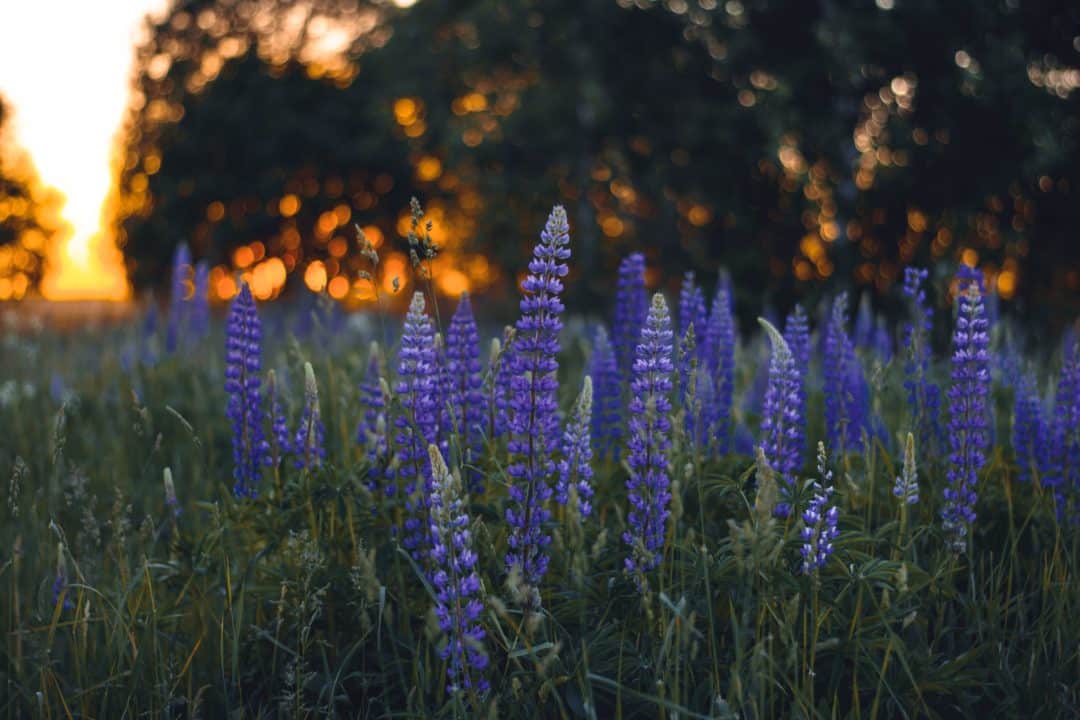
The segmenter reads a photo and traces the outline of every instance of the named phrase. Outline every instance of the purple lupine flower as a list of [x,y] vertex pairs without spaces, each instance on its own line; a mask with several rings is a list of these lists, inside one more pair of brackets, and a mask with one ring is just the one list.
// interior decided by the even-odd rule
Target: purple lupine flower
[[736,331],[730,280],[726,272],[721,272],[705,335],[705,366],[711,375],[712,385],[711,401],[708,406],[707,411],[711,434],[715,437],[717,450],[721,455],[730,452],[733,446],[732,409],[733,405]]
[[202,340],[209,332],[209,318],[210,314],[209,299],[209,263],[203,259],[195,265],[193,285],[194,289],[191,300],[190,319],[190,331],[195,339]]
[[397,462],[397,474],[404,483],[405,506],[408,516],[405,522],[404,545],[418,561],[426,554],[427,511],[430,501],[430,469],[427,446],[438,438],[438,404],[436,386],[438,378],[435,350],[435,331],[431,320],[426,311],[423,292],[417,290],[413,295],[405,321],[398,356],[398,377],[395,392],[400,401],[401,411],[395,419]]
[[945,506],[942,512],[943,525],[949,546],[955,553],[965,552],[971,523],[977,518],[975,510],[977,474],[985,462],[989,443],[989,417],[990,369],[988,324],[984,310],[981,273],[962,266],[959,275],[959,310],[954,331],[951,382],[947,395],[949,406],[948,435],[951,449],[947,474],[948,484],[944,492]]
[[836,504],[826,506],[834,490],[832,486],[832,472],[827,467],[824,443],[818,443],[818,473],[820,480],[813,481],[811,487],[811,498],[806,509],[802,512],[803,527],[800,533],[803,544],[799,551],[802,556],[802,572],[809,575],[823,568],[834,550],[833,541],[839,536],[838,523],[839,512]]
[[809,320],[801,304],[797,304],[792,311],[786,318],[783,336],[789,348],[797,366],[805,373],[809,367],[811,351]]
[[911,318],[904,330],[904,341],[907,348],[904,384],[912,417],[912,422],[920,447],[924,453],[935,454],[938,438],[942,436],[940,428],[940,388],[928,379],[931,354],[930,339],[933,311],[928,303],[923,285],[928,276],[928,270],[909,267],[905,269],[905,276],[903,288],[904,295],[909,298]]
[[604,325],[597,327],[589,369],[589,373],[594,383],[592,423],[592,440],[599,458],[611,457],[615,462],[619,461],[623,433],[622,396],[620,376],[613,349]]
[[446,635],[446,645],[440,649],[440,655],[447,663],[448,692],[452,694],[460,690],[484,692],[490,687],[482,675],[489,662],[483,648],[485,633],[479,621],[483,608],[480,598],[481,585],[476,570],[477,556],[473,549],[469,520],[459,479],[451,473],[437,446],[433,444],[428,446],[429,461],[432,472],[429,533],[431,538],[432,583],[436,593],[436,615],[440,628]]
[[805,397],[802,391],[802,369],[798,367],[787,343],[777,329],[763,317],[758,319],[767,334],[772,346],[767,388],[763,405],[763,417],[761,426],[762,448],[771,468],[776,472],[780,480],[781,501],[777,504],[775,512],[778,517],[789,517],[791,510],[791,498],[797,472],[801,465],[800,455],[805,443],[803,428],[805,421]]
[[1080,338],[1066,337],[1061,370],[1056,390],[1047,483],[1055,488],[1059,518],[1080,522]]
[[896,477],[892,494],[905,504],[916,504],[919,500],[919,490],[917,474],[914,440],[913,434],[909,432],[906,438],[902,474]]
[[562,327],[560,316],[564,309],[560,296],[568,269],[566,261],[570,256],[568,219],[562,206],[556,206],[551,212],[529,264],[529,274],[522,283],[521,316],[517,322],[512,359],[512,374],[508,421],[510,462],[507,471],[512,481],[510,489],[511,506],[506,509],[506,519],[511,528],[506,564],[511,575],[519,574],[528,602],[535,606],[539,604],[538,585],[546,571],[549,561],[546,550],[551,538],[543,527],[551,515],[546,506],[551,494],[550,480],[555,470],[554,454],[559,445],[557,407],[559,333]]
[[320,466],[326,460],[325,431],[321,417],[317,383],[310,362],[304,362],[305,390],[305,400],[296,434],[293,443],[296,465],[297,469],[312,469]]
[[1053,478],[1043,477],[1044,470],[1049,466],[1048,455],[1050,447],[1047,440],[1053,433],[1046,420],[1035,377],[1029,372],[1020,372],[1015,381],[1015,396],[1012,441],[1019,472],[1018,477],[1023,482],[1030,482],[1034,476],[1038,476],[1042,485]]
[[261,354],[261,326],[254,299],[245,281],[230,307],[226,328],[226,354],[225,389],[228,395],[227,415],[233,423],[234,494],[239,498],[254,498],[262,466],[270,462],[269,447],[263,432],[263,412],[260,388]]
[[488,372],[489,386],[489,434],[492,440],[503,436],[508,431],[509,403],[514,367],[513,360],[515,329],[511,326],[506,326],[501,343],[498,337],[492,340]]
[[386,399],[384,395],[381,362],[381,352],[378,342],[372,341],[369,347],[368,361],[364,378],[360,385],[360,401],[363,408],[363,414],[357,430],[357,441],[364,449],[368,464],[367,488],[373,493],[377,491],[380,476],[386,480],[384,488],[387,495],[392,495],[395,488],[394,478],[389,467],[390,452],[387,428]]
[[483,493],[482,475],[477,466],[482,448],[485,407],[481,370],[479,336],[468,293],[462,293],[458,307],[452,318],[447,332],[446,353],[446,371],[449,378],[449,402],[443,424],[446,428],[456,429],[460,442],[462,462],[467,468],[468,491],[475,494]]
[[192,259],[190,251],[186,243],[179,243],[175,249],[171,274],[171,290],[169,316],[166,331],[166,352],[171,354],[177,351],[181,336],[190,328],[190,316],[192,293]]
[[[679,338],[685,337],[690,326],[694,327],[696,337],[700,339],[705,336],[708,315],[703,292],[701,288],[696,285],[694,271],[687,271],[684,275],[679,298]],[[699,345],[698,352],[702,353],[703,345]]]
[[703,445],[708,441],[707,425],[705,421],[701,379],[703,372],[699,366],[696,326],[691,322],[687,327],[685,335],[679,340],[676,360],[677,392],[680,406],[683,410],[683,428],[687,442],[693,449]]
[[270,410],[271,430],[270,444],[271,448],[271,463],[274,467],[280,462],[284,455],[290,452],[292,445],[286,416],[282,406],[278,383],[275,371],[271,369],[268,374],[267,383],[267,398]]
[[613,343],[619,370],[625,380],[630,378],[635,356],[635,350],[648,309],[648,298],[645,288],[645,257],[640,253],[633,253],[622,260],[618,272],[613,329]]
[[593,493],[591,482],[593,476],[592,463],[592,446],[589,428],[591,423],[593,403],[593,389],[591,377],[586,375],[583,382],[583,387],[563,434],[562,443],[562,458],[558,464],[558,476],[555,489],[555,498],[559,504],[566,505],[570,502],[571,490],[576,491],[577,509],[583,519],[591,514],[591,500]]
[[628,463],[630,472],[627,482],[629,508],[628,529],[622,537],[631,550],[625,561],[625,570],[634,577],[639,589],[644,589],[643,574],[657,567],[661,562],[665,539],[665,529],[671,497],[666,455],[671,445],[670,398],[673,382],[673,334],[669,312],[661,293],[653,295],[651,307],[637,348],[633,371],[629,417]]
[[834,302],[830,320],[826,329],[824,375],[824,386],[826,425],[828,443],[842,454],[851,450],[860,439],[864,430],[868,430],[867,418],[868,412],[869,390],[856,355],[854,345],[847,331],[847,293],[841,293]]

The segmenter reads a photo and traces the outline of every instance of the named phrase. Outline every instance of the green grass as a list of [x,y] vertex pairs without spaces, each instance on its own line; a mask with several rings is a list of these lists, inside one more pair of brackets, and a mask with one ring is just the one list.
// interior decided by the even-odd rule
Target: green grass
[[[799,520],[777,521],[756,491],[754,458],[734,456],[708,462],[677,436],[671,466],[676,491],[664,560],[643,598],[623,571],[627,470],[612,463],[596,463],[594,516],[578,528],[556,507],[551,567],[542,586],[542,613],[525,617],[506,586],[505,446],[491,443],[480,461],[488,491],[469,505],[483,586],[491,692],[484,697],[448,696],[431,591],[393,532],[402,511],[367,493],[364,454],[353,438],[361,412],[357,386],[367,359],[367,340],[354,332],[334,336],[319,326],[302,342],[275,331],[263,364],[285,376],[294,421],[302,398],[300,367],[310,360],[320,385],[330,461],[319,471],[266,470],[258,501],[232,498],[230,429],[224,414],[221,328],[182,357],[124,366],[120,360],[143,343],[135,329],[4,336],[0,397],[0,625],[0,718],[139,717],[550,717],[557,718],[1076,717],[1080,712],[1080,532],[1058,521],[1050,492],[1017,481],[1008,444],[998,443],[980,477],[978,517],[968,555],[946,553],[937,519],[944,482],[943,459],[919,452],[920,501],[903,520],[891,489],[902,460],[880,444],[834,462],[841,531],[835,554],[818,577],[799,574]],[[880,375],[875,399],[893,439],[908,429],[898,362]],[[568,410],[580,381],[586,342],[564,340],[561,407]],[[996,438],[1008,439],[1012,393],[996,387]],[[171,468],[183,513],[175,519],[164,504],[163,469]],[[740,353],[739,395],[750,385],[759,353]],[[809,436],[822,437],[820,392],[811,392]],[[52,601],[58,562],[67,567],[66,606]],[[69,386],[59,401],[50,390],[57,375]]]

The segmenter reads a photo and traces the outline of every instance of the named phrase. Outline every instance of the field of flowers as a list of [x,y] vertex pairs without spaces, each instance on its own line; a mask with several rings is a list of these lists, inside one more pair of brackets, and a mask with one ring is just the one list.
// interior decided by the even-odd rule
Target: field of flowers
[[411,236],[415,293],[403,322],[387,313],[347,317],[329,300],[293,308],[258,307],[244,285],[219,324],[206,306],[206,271],[180,249],[171,306],[126,327],[87,332],[5,331],[0,378],[0,718],[428,717],[555,718],[1077,717],[1080,713],[1080,343],[1076,332],[1036,345],[999,315],[977,269],[908,270],[902,292],[907,318],[895,328],[843,294],[754,327],[737,327],[734,297],[724,274],[710,301],[688,273],[672,309],[662,294],[647,296],[643,255],[624,258],[611,318],[566,313],[561,299],[573,249],[565,212],[556,207],[534,248],[515,326],[481,334],[466,295],[449,318],[440,315],[426,270],[435,250],[421,226]]

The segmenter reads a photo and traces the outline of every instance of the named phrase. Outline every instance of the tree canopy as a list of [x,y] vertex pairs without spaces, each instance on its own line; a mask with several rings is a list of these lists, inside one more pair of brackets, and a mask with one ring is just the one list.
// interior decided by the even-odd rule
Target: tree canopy
[[898,283],[904,266],[945,260],[980,265],[1003,298],[1075,313],[1080,295],[1080,251],[1076,239],[1080,83],[1080,11],[1065,1],[1007,2],[892,0],[856,4],[798,0],[599,0],[420,2],[406,10],[383,2],[180,0],[149,32],[138,52],[135,93],[124,140],[115,218],[137,286],[160,282],[173,246],[182,239],[217,266],[215,282],[228,289],[233,269],[252,272],[267,297],[302,279],[353,300],[369,294],[352,228],[359,223],[385,256],[378,282],[387,285],[404,267],[409,195],[421,197],[443,251],[436,276],[448,295],[466,288],[511,298],[530,243],[552,203],[564,202],[571,218],[579,279],[573,286],[587,299],[609,295],[619,257],[643,249],[656,270],[693,265],[705,281],[724,263],[745,294],[782,305],[797,291],[851,283],[884,293]]

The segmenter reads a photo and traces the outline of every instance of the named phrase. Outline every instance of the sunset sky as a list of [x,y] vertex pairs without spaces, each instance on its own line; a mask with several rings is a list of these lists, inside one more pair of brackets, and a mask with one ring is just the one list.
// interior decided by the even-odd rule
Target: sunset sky
[[109,163],[113,139],[119,127],[128,95],[130,66],[141,20],[147,13],[163,10],[167,0],[96,0],[90,3],[71,0],[16,1],[5,3],[4,20],[0,25],[0,92],[12,104],[16,141],[30,153],[43,181],[61,191],[67,199],[62,215],[75,229],[63,252],[50,254],[53,267],[42,288],[48,298],[94,297],[114,299],[125,297],[128,288],[111,239],[101,235],[101,210],[111,182]]

